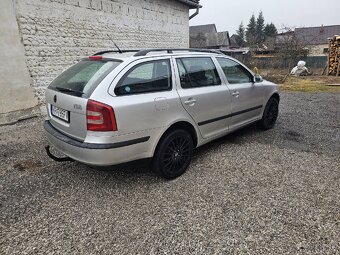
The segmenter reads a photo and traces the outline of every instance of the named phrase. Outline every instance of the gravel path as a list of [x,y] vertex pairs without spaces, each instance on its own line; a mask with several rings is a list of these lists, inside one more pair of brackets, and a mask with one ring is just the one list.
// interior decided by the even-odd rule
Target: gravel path
[[55,163],[45,155],[43,148],[46,142],[42,130],[42,119],[27,120],[12,126],[0,127],[0,254],[197,254],[340,254],[340,94],[283,93],[282,97],[281,114],[275,129],[263,132],[251,126],[196,150],[194,159],[187,173],[174,181],[165,181],[157,177],[147,167],[139,167],[106,171],[95,170],[78,163]]

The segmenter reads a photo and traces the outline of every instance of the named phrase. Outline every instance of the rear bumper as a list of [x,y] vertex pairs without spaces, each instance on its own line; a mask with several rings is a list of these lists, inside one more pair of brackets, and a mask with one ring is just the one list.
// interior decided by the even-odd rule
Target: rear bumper
[[56,148],[60,152],[73,159],[80,162],[91,165],[103,166],[119,164],[148,157],[148,143],[150,138],[149,136],[115,143],[102,144],[88,143],[74,139],[64,134],[53,127],[48,120],[45,120],[44,126],[49,144]]

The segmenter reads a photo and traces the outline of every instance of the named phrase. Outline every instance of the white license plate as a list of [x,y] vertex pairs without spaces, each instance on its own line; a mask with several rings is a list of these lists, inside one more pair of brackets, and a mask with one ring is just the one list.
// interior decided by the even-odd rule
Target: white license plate
[[69,111],[63,109],[53,105],[51,105],[51,112],[52,116],[56,117],[64,121],[69,122],[70,122],[69,117]]

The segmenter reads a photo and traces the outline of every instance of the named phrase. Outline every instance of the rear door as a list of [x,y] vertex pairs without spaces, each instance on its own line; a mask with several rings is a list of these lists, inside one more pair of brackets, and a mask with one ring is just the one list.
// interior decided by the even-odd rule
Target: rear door
[[133,61],[122,70],[112,83],[109,89],[110,98],[105,102],[112,105],[114,109],[118,127],[117,136],[131,136],[131,140],[135,135],[139,136],[150,135],[158,129],[162,130],[174,119],[178,118],[178,114],[181,109],[180,101],[177,92],[173,88],[174,78],[170,57],[154,57],[150,58],[143,58]]
[[87,132],[86,107],[88,99],[92,93],[103,79],[115,68],[121,63],[118,61],[112,61],[98,58],[94,60],[89,59],[81,61],[67,70],[59,76],[51,83],[46,91],[46,102],[49,120],[54,127],[64,133],[72,137],[80,140],[84,140]]
[[228,116],[231,112],[231,99],[228,87],[223,83],[217,70],[213,59],[209,57],[183,57],[175,59],[177,67],[177,81],[180,81],[177,87],[180,98],[183,106],[191,116],[198,126],[203,138],[209,138],[224,133],[228,131]]
[[257,119],[261,116],[263,105],[263,95],[262,86],[256,84],[253,80],[253,76],[244,66],[237,62],[231,59],[222,57],[218,57],[216,58],[219,63],[223,71],[229,87],[232,97],[232,110],[230,122],[230,130],[233,130],[245,125]]

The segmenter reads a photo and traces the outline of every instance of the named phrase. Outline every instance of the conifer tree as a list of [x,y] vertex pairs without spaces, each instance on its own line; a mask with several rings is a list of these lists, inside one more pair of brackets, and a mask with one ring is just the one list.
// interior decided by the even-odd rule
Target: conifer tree
[[262,45],[265,40],[264,27],[265,29],[265,20],[263,14],[263,12],[261,11],[256,21],[256,32],[255,39],[256,37],[256,42],[258,45]]
[[254,13],[251,17],[247,26],[246,35],[247,45],[250,47],[252,47],[256,45],[256,19]]
[[245,29],[242,21],[241,24],[239,26],[238,30],[236,31],[237,33],[237,35],[239,35],[243,41],[244,39],[245,41]]
[[272,23],[268,24],[267,24],[264,29],[264,34],[266,38],[269,38],[274,36],[277,35],[278,32],[276,26]]

